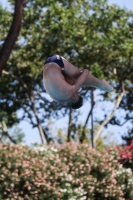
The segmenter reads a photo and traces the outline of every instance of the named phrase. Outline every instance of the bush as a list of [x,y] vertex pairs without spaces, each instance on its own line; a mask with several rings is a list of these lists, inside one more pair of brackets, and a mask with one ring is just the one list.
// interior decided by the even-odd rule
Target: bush
[[49,146],[41,147],[28,148],[27,146],[5,144],[0,146],[0,199],[5,200],[13,199],[22,200],[84,200],[127,200],[131,198],[132,194],[133,183],[133,179],[130,171],[127,171],[120,166],[114,156],[110,155],[105,151],[100,153],[86,145],[78,145],[70,143],[68,144],[64,144],[60,146],[50,147]]
[[[125,171],[126,174],[125,175],[126,177],[128,172],[129,174],[129,180],[128,178],[129,183],[133,184],[133,156],[133,139],[130,144],[131,145],[125,146],[117,146],[110,148],[108,152],[109,152],[110,155],[113,155],[114,158],[117,159],[120,165],[121,170],[123,173],[122,177],[123,176]],[[128,191],[126,187],[128,186],[127,182],[126,181],[123,187],[124,189],[125,187],[125,196],[129,196],[128,195],[128,194],[126,195],[126,191]],[[118,175],[121,175],[121,173],[119,170]],[[133,196],[133,190],[132,188],[131,193]],[[131,199],[133,200],[133,198]]]
[[118,147],[116,148],[118,152],[119,157],[119,161],[123,166],[123,167],[127,168],[131,168],[131,169],[133,173],[133,139],[130,144],[130,145],[122,147]]

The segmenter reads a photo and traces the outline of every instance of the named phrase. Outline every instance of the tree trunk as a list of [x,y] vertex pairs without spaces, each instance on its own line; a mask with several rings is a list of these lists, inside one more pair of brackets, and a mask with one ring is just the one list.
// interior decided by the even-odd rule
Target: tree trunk
[[67,142],[70,142],[71,129],[72,121],[72,108],[70,108],[69,114],[69,118],[68,131],[67,138]]
[[118,107],[125,93],[124,87],[123,86],[123,90],[120,95],[118,95],[117,101],[110,115],[104,120],[99,129],[95,135],[94,140],[94,144],[102,132],[103,129],[106,124],[113,118],[114,114]]
[[83,128],[82,134],[80,138],[80,142],[83,143],[83,141],[85,138],[85,130],[90,117],[92,114],[93,109],[95,104],[95,101],[93,97],[93,103],[91,104],[91,108],[89,112],[84,125]]
[[94,148],[94,135],[93,122],[93,109],[95,101],[94,100],[94,92],[92,88],[91,93],[91,106],[92,110],[91,115],[91,140],[92,148]]
[[29,1],[27,0],[15,0],[15,10],[14,14],[13,21],[8,34],[6,39],[0,52],[0,73],[1,75],[2,71],[4,68],[9,58],[11,52],[19,34],[20,29],[23,16],[24,11],[24,7],[25,7],[27,2]]
[[1,128],[4,133],[6,137],[7,136],[10,140],[12,143],[16,144],[16,140],[13,139],[8,132],[6,124],[3,120],[0,124],[0,130]]
[[44,137],[44,132],[39,120],[38,115],[38,113],[34,105],[34,98],[32,94],[31,93],[30,98],[32,105],[32,109],[34,113],[36,119],[37,125],[40,135],[42,143],[43,144],[45,144],[45,139],[46,138],[47,141],[47,136],[45,133],[45,138]]

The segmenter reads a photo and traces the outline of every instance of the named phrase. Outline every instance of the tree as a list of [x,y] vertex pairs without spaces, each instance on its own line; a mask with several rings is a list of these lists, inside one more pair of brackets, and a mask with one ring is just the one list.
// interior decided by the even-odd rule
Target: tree
[[5,66],[9,58],[9,57],[14,45],[17,38],[20,30],[21,24],[23,17],[24,9],[27,2],[27,0],[15,0],[15,9],[14,13],[13,20],[11,27],[5,40],[0,52],[0,75]]
[[[25,9],[25,15],[22,23],[22,27],[19,35],[19,39],[16,43],[13,51],[2,77],[0,81],[2,87],[0,91],[2,99],[0,103],[0,108],[4,114],[5,113],[4,120],[9,118],[7,113],[15,113],[22,108],[23,112],[23,116],[19,119],[16,115],[15,120],[28,120],[28,122],[32,124],[33,127],[38,127],[42,140],[42,142],[51,140],[53,135],[48,132],[47,121],[52,117],[58,118],[69,114],[67,108],[60,105],[55,104],[48,99],[43,87],[42,80],[43,63],[47,56],[57,53],[61,55],[72,62],[75,66],[79,66],[80,69],[87,68],[91,73],[99,78],[104,78],[110,82],[114,87],[116,92],[115,97],[103,92],[100,95],[105,101],[114,103],[114,110],[112,110],[113,114],[110,119],[106,121],[107,113],[104,113],[105,117],[97,120],[104,128],[108,123],[121,125],[115,112],[116,108],[122,109],[128,114],[122,119],[127,121],[132,120],[132,92],[131,88],[133,71],[132,62],[133,58],[132,51],[132,32],[133,28],[132,21],[132,12],[121,9],[115,6],[109,6],[105,0],[93,1],[87,1],[81,0],[79,3],[73,0],[69,1],[52,1],[46,2],[38,0],[29,1]],[[69,125],[76,124],[72,127],[78,127],[76,119],[77,119],[81,116],[79,111],[73,113],[73,118],[69,124]],[[87,97],[90,93],[84,88],[81,93]],[[70,129],[68,129],[68,140],[71,139]],[[89,116],[90,109],[86,110]],[[123,97],[123,85],[125,93]],[[117,99],[120,99],[119,104],[117,103]],[[14,123],[14,119],[12,119],[12,124]],[[13,0],[9,1],[13,4]],[[128,75],[124,72],[128,71]],[[9,23],[5,25],[8,27]],[[94,119],[95,124],[96,119]]]
[[7,128],[5,121],[2,121],[0,124],[0,142],[2,143],[6,142],[10,142],[14,144],[20,143],[23,142],[24,136],[24,134],[21,129],[16,126],[15,126],[13,131],[12,129],[12,134],[10,134]]
[[126,145],[130,145],[133,139],[133,128],[132,128],[128,130],[127,134],[123,135],[122,138],[124,141]]

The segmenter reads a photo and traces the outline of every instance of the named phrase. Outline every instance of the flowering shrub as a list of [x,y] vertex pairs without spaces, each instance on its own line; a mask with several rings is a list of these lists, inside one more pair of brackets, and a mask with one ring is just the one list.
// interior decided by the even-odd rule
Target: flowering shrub
[[114,155],[117,160],[118,158],[119,163],[123,165],[123,167],[128,168],[130,168],[132,171],[133,173],[133,140],[132,140],[129,146],[121,146],[121,147],[119,146],[113,147],[109,149],[109,154],[110,154]]
[[118,163],[114,156],[110,155],[105,151],[101,153],[91,148],[84,144],[78,146],[75,144],[70,143],[68,144],[64,144],[60,146],[56,146],[52,147],[48,146],[43,147],[36,147],[31,149],[26,146],[5,144],[0,146],[0,199],[4,199],[9,200],[13,199],[22,200],[92,200],[127,200],[132,197],[133,179],[131,175],[131,171],[123,169]]
[[124,146],[123,148],[121,147],[117,148],[119,155],[120,159],[119,157],[120,162],[123,166],[127,168],[131,168],[133,173],[133,140],[132,140],[129,146]]

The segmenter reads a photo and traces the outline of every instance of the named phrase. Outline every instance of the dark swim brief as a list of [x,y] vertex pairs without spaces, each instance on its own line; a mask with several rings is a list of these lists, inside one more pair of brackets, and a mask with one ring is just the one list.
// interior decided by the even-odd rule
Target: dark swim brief
[[48,63],[49,63],[53,62],[57,64],[62,68],[60,69],[64,70],[64,64],[62,59],[61,56],[57,55],[54,55],[46,59],[45,63],[44,64],[44,65]]

